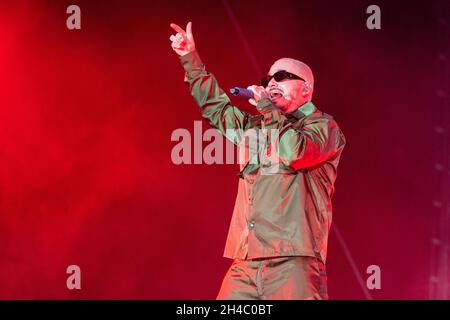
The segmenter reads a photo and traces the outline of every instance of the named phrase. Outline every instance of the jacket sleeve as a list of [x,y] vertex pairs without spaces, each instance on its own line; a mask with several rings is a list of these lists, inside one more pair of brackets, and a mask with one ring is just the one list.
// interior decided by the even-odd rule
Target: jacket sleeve
[[189,84],[190,91],[200,109],[202,116],[209,121],[210,125],[218,130],[228,139],[234,143],[237,144],[243,132],[252,126],[253,119],[249,113],[243,112],[236,107],[230,105],[230,99],[220,87],[214,75],[206,71],[204,65],[196,51],[190,53],[180,57],[181,63],[185,71],[185,82]]
[[258,109],[263,109],[264,118],[262,126],[266,129],[273,129],[278,130],[278,156],[279,162],[296,170],[312,167],[330,159],[343,149],[345,144],[345,138],[337,124],[331,117],[317,116],[311,116],[306,118],[303,124],[300,128],[295,128],[287,121],[285,116],[277,109],[272,107],[270,101],[262,101],[258,105]]

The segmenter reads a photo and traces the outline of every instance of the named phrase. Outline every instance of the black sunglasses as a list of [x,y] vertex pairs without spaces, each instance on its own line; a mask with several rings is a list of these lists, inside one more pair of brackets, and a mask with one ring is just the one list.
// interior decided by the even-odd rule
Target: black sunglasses
[[267,87],[272,78],[273,78],[278,82],[282,81],[286,79],[294,79],[301,80],[306,82],[306,80],[294,74],[288,72],[284,70],[280,70],[282,71],[278,71],[272,75],[267,75],[262,78],[261,83],[261,84],[264,88]]

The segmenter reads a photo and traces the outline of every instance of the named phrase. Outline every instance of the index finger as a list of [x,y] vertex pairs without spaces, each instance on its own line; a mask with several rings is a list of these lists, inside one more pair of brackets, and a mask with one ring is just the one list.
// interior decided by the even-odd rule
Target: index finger
[[248,86],[247,89],[247,90],[254,91],[252,92],[256,93],[256,90],[257,86],[255,85],[250,85],[252,86]]
[[176,31],[180,33],[185,34],[185,31],[179,26],[177,24],[171,23],[170,26],[172,28]]

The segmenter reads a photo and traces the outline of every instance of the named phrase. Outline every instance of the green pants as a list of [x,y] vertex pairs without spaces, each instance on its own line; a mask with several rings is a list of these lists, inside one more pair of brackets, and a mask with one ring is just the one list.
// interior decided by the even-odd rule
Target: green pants
[[243,260],[235,259],[225,276],[217,298],[219,300],[292,300],[315,299],[328,299],[327,288],[327,277],[324,264],[319,260],[313,257],[300,256],[280,257],[263,259]]

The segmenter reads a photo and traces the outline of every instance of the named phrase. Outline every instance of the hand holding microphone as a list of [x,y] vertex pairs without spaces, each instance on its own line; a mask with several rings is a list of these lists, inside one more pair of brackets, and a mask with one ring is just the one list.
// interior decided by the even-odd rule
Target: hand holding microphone
[[258,101],[264,98],[270,98],[270,96],[268,92],[261,86],[252,85],[252,86],[247,87],[247,89],[236,87],[230,89],[230,93],[231,93],[236,96],[240,96],[244,97],[249,98],[249,103],[255,106],[257,106]]

